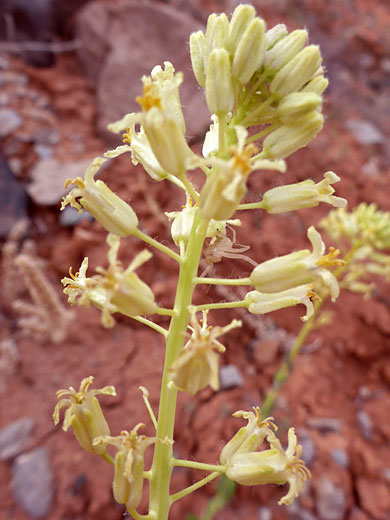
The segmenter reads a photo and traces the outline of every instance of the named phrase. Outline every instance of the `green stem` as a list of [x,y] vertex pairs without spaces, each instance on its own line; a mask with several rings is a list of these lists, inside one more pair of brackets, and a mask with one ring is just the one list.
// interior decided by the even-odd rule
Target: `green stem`
[[260,209],[264,209],[263,206],[263,201],[259,201],[259,202],[250,203],[246,203],[240,204],[237,208],[237,210],[245,210]]
[[203,470],[214,472],[224,473],[226,469],[225,466],[217,465],[212,465],[210,464],[193,461],[178,459],[174,459],[173,463],[175,467],[176,466],[182,467],[186,467]]
[[145,318],[141,316],[131,316],[131,318],[143,324],[148,326],[161,334],[165,337],[167,336],[168,332],[167,330],[155,323],[150,320]]
[[215,309],[238,308],[243,307],[247,307],[247,303],[243,300],[240,301],[226,302],[197,305],[196,307],[196,311],[208,310]]
[[178,500],[198,489],[211,481],[217,477],[221,475],[220,474],[219,472],[214,472],[192,485],[172,495],[171,496],[171,502],[173,503]]
[[102,455],[101,453],[101,457],[109,463],[109,464],[114,465],[114,460],[111,456],[106,450]]
[[304,324],[299,333],[290,350],[286,355],[278,371],[275,373],[271,389],[268,392],[262,404],[261,411],[262,418],[269,416],[274,407],[279,390],[288,378],[292,370],[292,365],[296,357],[304,343],[308,335],[315,326],[316,318],[323,304],[325,299],[316,302],[314,308],[314,312],[311,318]]
[[221,157],[225,157],[226,151],[225,141],[227,128],[226,127],[226,114],[223,113],[218,115],[218,156]]
[[195,277],[194,280],[196,284],[204,284],[223,285],[236,286],[247,285],[251,285],[250,277],[246,278],[231,279],[217,278],[209,278]]
[[253,142],[259,139],[265,135],[266,135],[281,125],[278,123],[274,123],[272,124],[263,130],[251,136],[247,139],[246,140],[246,144],[252,143]]
[[[274,376],[273,383],[264,400],[261,410],[263,418],[268,416],[272,411],[274,407],[279,390],[288,378],[292,370],[292,366],[295,359],[303,345],[308,335],[316,326],[316,319],[324,303],[330,294],[328,292],[320,301],[316,301],[314,305],[314,312],[311,318],[304,324],[299,333],[290,350],[285,357],[279,369]],[[337,279],[347,270],[349,265],[358,246],[353,244],[350,250],[344,256],[345,265],[341,266],[333,273]]]
[[[175,361],[184,345],[190,315],[188,308],[192,301],[192,297],[195,286],[193,279],[197,274],[201,253],[207,230],[208,222],[203,220],[199,210],[196,211],[193,226],[185,256],[181,263],[174,308],[175,313],[171,321],[166,343],[166,350],[162,380],[157,429],[157,439],[173,439],[173,435],[177,395],[177,391],[173,385],[169,385],[169,380],[168,370]],[[171,500],[169,492],[171,475],[174,465],[172,443],[156,442],[151,472],[149,510],[159,520],[167,520],[171,504]]]
[[186,175],[183,175],[180,179],[183,184],[184,185],[187,192],[188,193],[189,193],[195,202],[198,202],[199,200],[199,194],[197,193],[189,179],[188,179]]
[[178,312],[174,309],[169,309],[161,307],[159,307],[156,311],[157,314],[165,316],[175,316],[177,313]]
[[180,264],[181,260],[180,256],[168,247],[162,244],[149,236],[138,229],[136,229],[133,235],[140,239],[169,256]]

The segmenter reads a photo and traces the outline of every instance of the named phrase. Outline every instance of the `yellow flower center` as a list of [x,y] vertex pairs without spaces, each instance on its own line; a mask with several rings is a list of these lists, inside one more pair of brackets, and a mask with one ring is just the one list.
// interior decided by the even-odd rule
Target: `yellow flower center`
[[244,147],[242,151],[240,152],[237,147],[232,147],[231,149],[233,156],[234,165],[234,169],[239,170],[244,176],[251,170],[250,158],[258,152],[258,148],[253,144],[249,144]]
[[153,84],[148,84],[143,86],[143,97],[139,96],[135,99],[141,106],[143,112],[147,112],[149,110],[153,107],[157,107],[158,109],[162,109],[162,105],[160,97],[156,96],[153,92]]
[[340,250],[333,247],[330,247],[329,252],[328,254],[322,257],[317,261],[317,265],[320,267],[331,268],[329,267],[341,266],[345,265],[345,261],[336,257],[340,254]]

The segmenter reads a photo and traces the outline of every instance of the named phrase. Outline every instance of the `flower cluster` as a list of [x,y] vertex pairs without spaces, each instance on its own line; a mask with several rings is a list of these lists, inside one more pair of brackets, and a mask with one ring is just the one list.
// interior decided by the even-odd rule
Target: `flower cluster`
[[319,226],[325,230],[333,241],[337,243],[342,251],[347,262],[346,267],[343,271],[343,277],[340,283],[342,287],[354,292],[362,293],[368,296],[377,285],[371,281],[366,281],[367,275],[372,275],[383,277],[386,281],[390,281],[390,257],[388,253],[390,249],[390,212],[380,211],[375,204],[360,203],[351,213],[342,208],[332,211],[320,221]]
[[[249,486],[272,483],[281,485],[287,482],[290,486],[287,494],[279,500],[279,504],[290,505],[302,490],[305,481],[311,477],[310,472],[301,459],[302,447],[298,445],[294,428],[290,428],[288,432],[288,447],[284,451],[272,428],[276,431],[276,426],[271,422],[272,416],[261,421],[259,408],[255,408],[254,413],[241,411],[234,413],[234,417],[242,417],[248,420],[248,425],[241,428],[225,446],[220,454],[220,462],[226,466],[226,477],[240,484]],[[271,449],[257,451],[265,438],[269,444]]]
[[233,124],[249,127],[272,123],[271,131],[263,143],[263,155],[268,158],[283,159],[304,146],[319,133],[323,124],[323,117],[320,113],[322,99],[321,96],[328,83],[323,74],[322,61],[318,46],[307,45],[308,35],[306,30],[296,30],[289,34],[285,25],[280,24],[267,31],[264,20],[256,16],[255,9],[248,5],[238,5],[229,21],[225,14],[211,15],[208,20],[206,32],[199,31],[192,34],[190,40],[191,59],[195,76],[200,86],[205,88],[206,101],[211,113],[218,115],[219,125],[223,116],[234,119]]

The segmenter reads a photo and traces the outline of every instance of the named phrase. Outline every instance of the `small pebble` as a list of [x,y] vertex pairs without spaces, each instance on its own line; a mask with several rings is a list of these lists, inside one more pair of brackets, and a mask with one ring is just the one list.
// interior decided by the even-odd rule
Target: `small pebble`
[[316,503],[318,515],[321,520],[343,520],[346,507],[346,495],[344,489],[339,486],[335,485],[329,477],[323,475],[317,484],[317,501]]
[[53,481],[53,475],[47,448],[45,447],[40,447],[28,453],[23,454],[15,459],[12,469],[11,488],[14,499],[20,508],[26,513],[34,518],[39,518],[46,515],[50,509],[54,494]]
[[340,449],[335,449],[330,452],[330,453],[332,460],[341,467],[346,469],[349,465],[349,459],[348,455],[344,450]]
[[349,119],[346,123],[347,128],[350,130],[358,142],[365,145],[379,144],[383,142],[384,138],[383,134],[369,121],[354,119]]
[[225,365],[220,368],[220,388],[221,390],[230,388],[235,387],[242,387],[244,383],[243,378],[238,369],[234,364],[228,364],[230,365]]
[[22,126],[23,120],[19,114],[15,111],[10,109],[5,108],[0,110],[0,137],[4,137],[11,134]]
[[340,419],[334,418],[309,418],[306,423],[307,423],[308,427],[315,429],[323,433],[335,432],[339,432],[342,427],[342,423]]
[[373,435],[373,424],[371,419],[365,410],[361,409],[357,411],[357,423],[360,431],[364,439],[368,440],[368,441],[372,439]]
[[309,431],[301,429],[297,431],[298,440],[300,445],[302,445],[302,459],[309,468],[315,459],[316,451],[315,445],[310,435]]
[[0,460],[8,460],[17,456],[23,452],[23,451],[28,445],[31,439],[31,434],[36,422],[31,418],[26,417],[17,420],[11,423],[0,430]]

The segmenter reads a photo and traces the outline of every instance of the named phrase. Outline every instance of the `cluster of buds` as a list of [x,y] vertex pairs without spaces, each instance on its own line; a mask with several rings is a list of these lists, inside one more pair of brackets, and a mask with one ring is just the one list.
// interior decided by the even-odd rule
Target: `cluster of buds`
[[225,347],[216,339],[220,336],[235,328],[242,326],[242,322],[234,319],[230,324],[224,327],[215,326],[215,327],[208,326],[207,321],[207,311],[203,311],[201,323],[196,319],[196,308],[191,306],[189,310],[191,315],[189,327],[192,333],[188,341],[176,361],[171,366],[169,371],[172,381],[179,390],[188,392],[192,395],[209,385],[216,391],[219,389],[219,364],[218,355],[215,350],[221,353],[225,352]]
[[323,125],[323,117],[320,112],[322,100],[321,95],[329,83],[323,74],[322,61],[318,46],[307,45],[308,35],[306,30],[296,30],[289,34],[285,25],[280,24],[267,31],[264,20],[256,16],[255,9],[249,5],[238,5],[229,21],[225,14],[209,16],[206,32],[199,31],[192,34],[190,40],[191,59],[195,76],[200,86],[204,87],[208,107],[211,113],[217,115],[219,120],[226,116],[236,124],[240,124],[246,127],[267,124],[272,124],[272,131],[265,139],[263,145],[263,153],[265,157],[279,159],[285,158],[304,146],[318,134]]
[[386,282],[390,280],[390,257],[388,253],[390,249],[390,212],[380,211],[375,204],[360,203],[351,213],[342,208],[332,211],[320,221],[319,226],[324,229],[334,242],[337,243],[347,260],[340,286],[354,292],[363,293],[367,298],[377,285],[371,281],[366,281],[367,277],[371,275],[384,278]]
[[[294,428],[290,428],[288,432],[288,447],[284,451],[274,431],[278,430],[272,422],[272,416],[261,421],[260,408],[254,408],[254,412],[238,411],[232,415],[236,417],[241,417],[249,421],[247,426],[241,428],[225,446],[220,454],[220,463],[226,466],[226,477],[240,484],[251,486],[263,484],[289,484],[289,492],[279,500],[279,504],[290,505],[302,490],[305,481],[311,477],[310,472],[301,459],[302,447],[298,445]],[[270,445],[270,449],[258,451],[265,438]]]
[[313,248],[312,253],[308,250],[301,250],[263,262],[256,267],[252,272],[249,279],[255,290],[248,293],[244,300],[250,313],[263,314],[279,309],[304,303],[308,312],[302,319],[306,322],[313,314],[313,307],[312,300],[320,298],[314,290],[319,291],[323,285],[328,289],[333,302],[337,299],[339,292],[339,284],[330,269],[344,264],[343,260],[337,258],[340,252],[331,247],[329,253],[325,254],[325,245],[317,230],[312,225],[308,230],[307,234]]
[[65,287],[64,293],[68,295],[68,302],[73,305],[87,306],[91,303],[102,311],[102,323],[106,328],[114,325],[113,313],[119,312],[127,316],[136,316],[155,313],[158,307],[154,299],[154,295],[150,287],[133,272],[144,263],[152,257],[151,253],[145,250],[136,256],[125,270],[117,258],[120,242],[120,238],[115,235],[109,234],[107,240],[110,247],[108,255],[109,265],[108,269],[97,268],[98,274],[91,277],[86,276],[88,265],[88,257],[84,258],[80,269],[75,275],[69,270],[70,277],[63,278],[62,282]]

